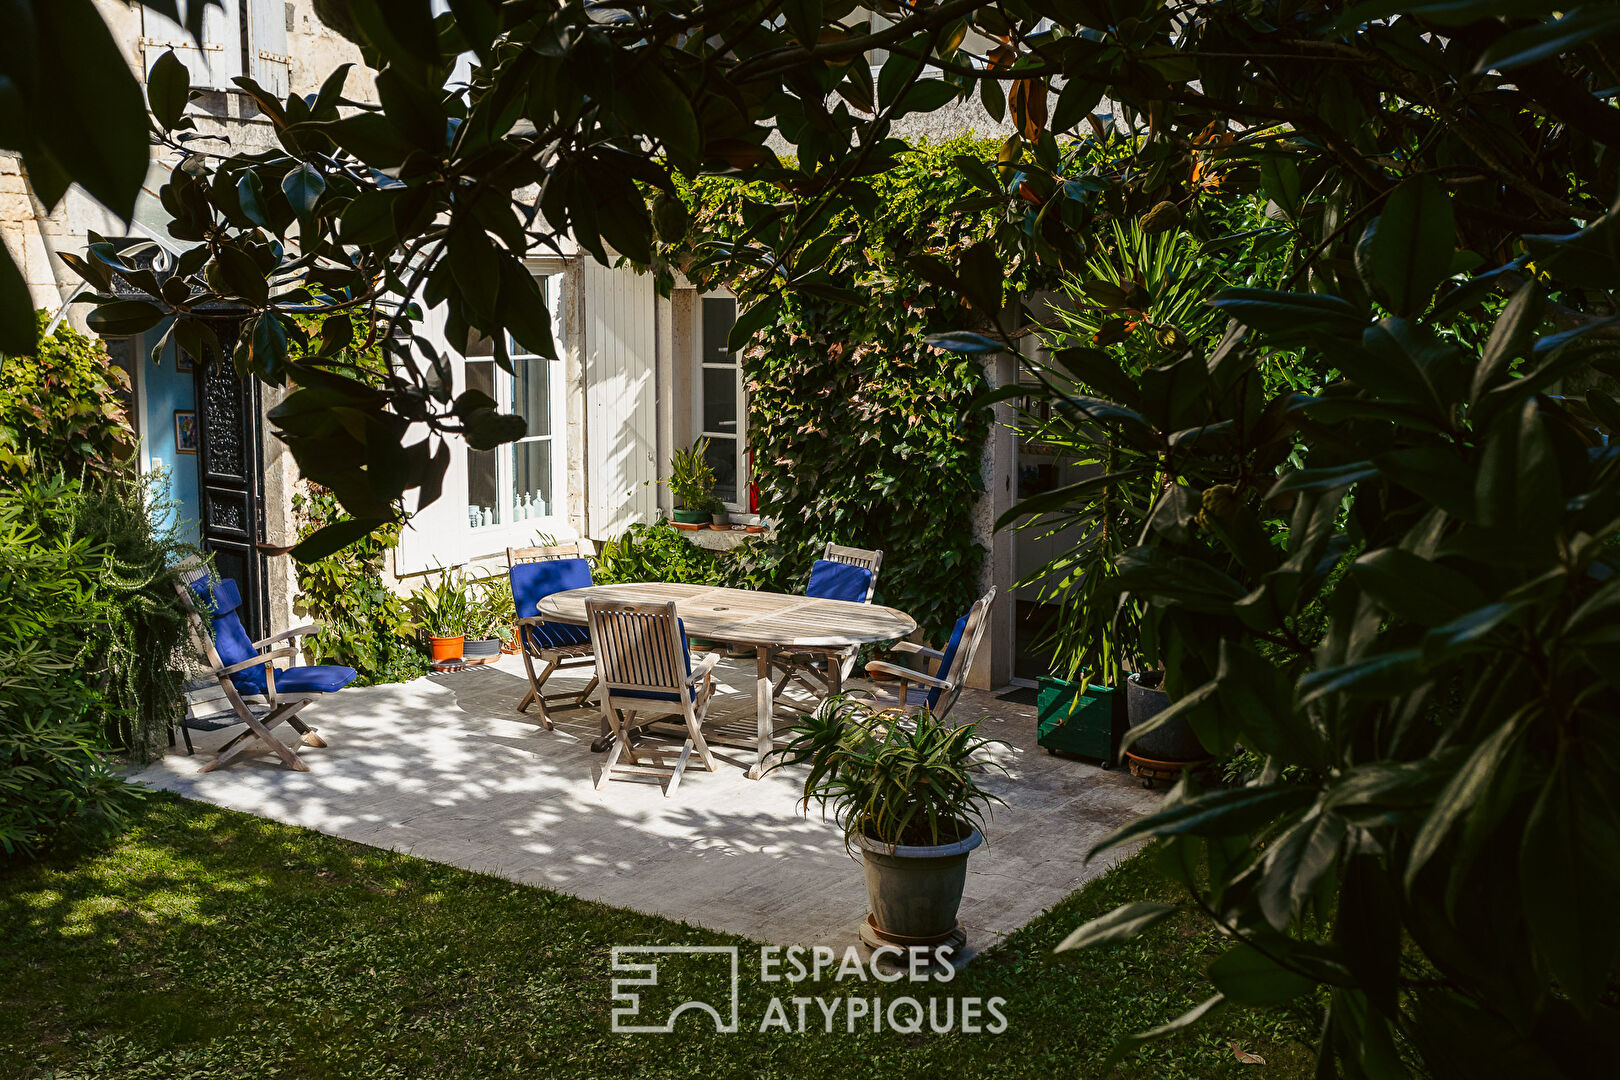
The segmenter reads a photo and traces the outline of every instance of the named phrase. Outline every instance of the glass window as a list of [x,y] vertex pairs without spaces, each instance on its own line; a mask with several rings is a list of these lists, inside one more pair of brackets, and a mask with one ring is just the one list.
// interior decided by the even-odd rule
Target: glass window
[[[466,364],[466,388],[487,393],[502,411],[521,415],[527,423],[522,439],[491,451],[468,451],[468,524],[474,528],[520,523],[526,520],[551,517],[558,513],[560,451],[552,446],[559,426],[561,363],[525,353],[515,341],[508,341],[513,373],[503,371],[491,360],[469,358]],[[561,275],[547,275],[539,279],[556,327]],[[486,338],[469,346],[469,357],[491,355],[493,350]]]
[[698,368],[694,382],[696,387],[695,420],[699,436],[708,440],[707,459],[716,477],[715,496],[734,508],[746,509],[744,457],[746,450],[746,407],[740,356],[728,351],[727,340],[737,317],[737,301],[729,296],[706,296],[701,299]]

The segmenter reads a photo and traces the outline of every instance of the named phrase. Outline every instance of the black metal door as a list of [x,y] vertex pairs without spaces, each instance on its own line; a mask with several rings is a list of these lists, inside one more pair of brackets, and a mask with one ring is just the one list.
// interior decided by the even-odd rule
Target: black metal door
[[255,640],[268,634],[264,597],[265,557],[259,546],[265,539],[264,527],[259,385],[256,379],[239,379],[229,359],[239,327],[219,327],[223,356],[211,356],[207,365],[199,365],[197,396],[201,522],[201,545],[205,553],[211,553],[219,576],[235,580],[243,598],[242,622]]

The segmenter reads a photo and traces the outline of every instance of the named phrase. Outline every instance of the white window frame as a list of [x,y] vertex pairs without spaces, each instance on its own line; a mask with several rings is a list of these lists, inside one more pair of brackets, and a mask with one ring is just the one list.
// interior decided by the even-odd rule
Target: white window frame
[[[692,348],[692,391],[691,398],[693,443],[702,438],[732,440],[736,445],[737,500],[723,503],[730,512],[749,513],[749,490],[751,478],[748,462],[748,401],[741,354],[727,353],[734,360],[732,364],[712,363],[704,356],[703,303],[706,299],[716,298],[736,300],[735,295],[726,289],[698,293],[697,302],[693,305]],[[735,433],[709,431],[704,426],[704,371],[734,369],[737,412],[737,429]]]
[[[567,525],[566,442],[566,383],[561,360],[550,360],[524,351],[508,337],[510,358],[543,365],[548,377],[549,434],[525,437],[512,443],[504,443],[495,449],[497,491],[512,501],[507,508],[511,515],[508,520],[476,526],[468,518],[466,525],[469,535],[481,541],[514,532],[527,537],[536,532],[557,536],[573,532]],[[549,442],[551,446],[551,470],[552,512],[547,515],[516,519],[515,509],[518,498],[509,447],[532,442]],[[558,357],[562,355],[560,302],[564,284],[563,272],[534,272],[550,310]],[[490,362],[494,369],[494,395],[500,412],[515,411],[516,379],[500,367],[492,357],[467,357],[465,363]],[[470,482],[471,455],[470,451],[462,466]]]

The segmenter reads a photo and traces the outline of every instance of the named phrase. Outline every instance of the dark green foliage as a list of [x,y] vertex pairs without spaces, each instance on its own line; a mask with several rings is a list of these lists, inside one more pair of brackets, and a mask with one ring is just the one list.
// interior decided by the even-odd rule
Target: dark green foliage
[[733,554],[711,551],[691,543],[672,525],[666,522],[633,525],[619,540],[604,544],[593,569],[593,581],[598,584],[651,581],[712,585],[729,585],[735,572]]
[[[135,444],[123,398],[129,391],[128,375],[113,365],[101,341],[80,334],[64,321],[49,335],[42,335],[32,355],[0,356],[0,479],[12,483],[38,461],[76,476],[84,468],[105,470],[128,458]],[[44,310],[35,313],[41,332],[49,316]]]
[[183,648],[189,630],[168,568],[187,552],[171,536],[154,531],[150,513],[162,509],[150,484],[117,471],[69,481],[35,463],[24,478],[0,490],[0,576],[8,590],[0,611],[0,848],[6,855],[33,854],[58,839],[92,836],[117,829],[135,792],[112,775],[107,759],[118,748],[140,759],[162,743],[183,708]]
[[[1145,856],[1129,860],[979,957],[950,984],[922,987],[922,996],[1005,996],[1009,1030],[1000,1035],[824,1033],[814,1005],[805,1035],[752,1031],[772,994],[918,995],[917,985],[763,984],[752,942],[160,794],[146,801],[136,827],[102,850],[0,874],[0,1074],[10,1077],[70,1076],[90,1080],[192,1076],[236,1080],[282,1075],[318,1080],[477,1080],[518,1075],[589,1080],[653,1075],[681,1080],[869,1080],[874,1076],[982,1077],[997,1080],[1199,1080],[1307,1077],[1315,1017],[1303,1006],[1263,1015],[1232,1012],[1183,1038],[1151,1046],[1121,1067],[1104,1064],[1117,1030],[1159,1025],[1193,1003],[1217,935],[1187,915],[1175,916],[1136,942],[1080,953],[1051,952],[1068,928],[1122,903],[1174,899]],[[609,1026],[612,945],[739,944],[743,1030],[724,1036],[685,1017],[675,1037],[613,1035]],[[669,964],[660,973],[694,998],[726,990],[730,983],[711,966],[692,974]],[[210,949],[203,943],[229,932],[267,947]],[[1264,1069],[1238,1062],[1232,1045],[1265,1058]]]
[[[318,560],[298,564],[299,604],[321,630],[302,639],[315,664],[341,664],[355,668],[360,685],[406,681],[428,673],[431,663],[411,638],[404,600],[384,583],[383,574],[390,553],[398,541],[399,526],[391,525],[368,535],[340,551]],[[327,524],[344,520],[335,498],[328,491],[314,486],[294,498],[301,539]]]

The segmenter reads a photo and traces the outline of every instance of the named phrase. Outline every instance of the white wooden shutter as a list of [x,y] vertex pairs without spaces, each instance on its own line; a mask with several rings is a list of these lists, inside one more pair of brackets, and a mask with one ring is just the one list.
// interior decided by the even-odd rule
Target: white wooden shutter
[[[224,89],[232,87],[231,79],[242,74],[240,0],[223,0],[223,8],[212,6],[205,12],[203,40],[201,49],[183,26],[146,8],[141,8],[144,28],[141,44],[144,68],[148,71],[163,53],[172,49],[188,70],[192,85],[197,88]],[[278,3],[274,6],[279,12],[282,6]]]
[[656,480],[655,291],[652,276],[607,268],[589,259],[583,259],[585,394],[588,508],[587,531],[594,540],[617,539],[631,524],[653,520],[657,515]]
[[245,0],[248,6],[249,20],[248,58],[250,75],[260,86],[277,98],[285,98],[289,91],[289,69],[290,61],[286,31],[286,0]]

